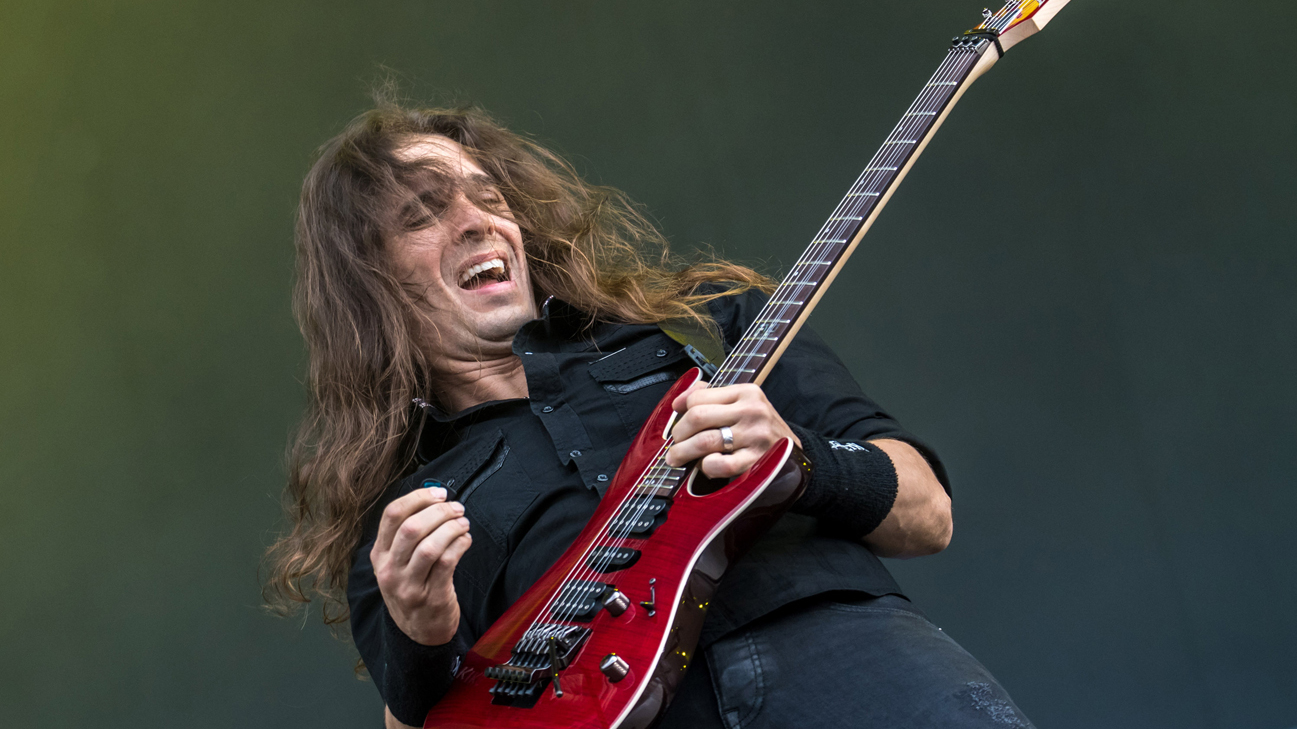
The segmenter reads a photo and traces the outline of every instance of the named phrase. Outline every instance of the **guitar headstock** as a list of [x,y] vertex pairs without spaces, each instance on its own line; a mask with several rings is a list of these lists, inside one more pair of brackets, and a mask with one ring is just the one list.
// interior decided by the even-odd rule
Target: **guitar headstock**
[[983,11],[983,22],[965,34],[996,35],[1000,51],[1006,51],[1019,42],[1042,29],[1070,0],[1010,0],[998,12],[992,13],[989,9]]

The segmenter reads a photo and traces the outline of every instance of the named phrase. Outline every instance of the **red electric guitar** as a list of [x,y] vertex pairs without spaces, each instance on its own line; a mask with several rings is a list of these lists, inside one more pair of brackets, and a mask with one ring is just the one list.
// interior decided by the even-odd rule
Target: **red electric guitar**
[[[425,728],[565,727],[638,729],[651,726],[664,712],[692,657],[709,600],[728,566],[753,544],[800,494],[808,466],[787,439],[780,441],[745,474],[716,489],[690,469],[669,467],[664,460],[674,416],[670,402],[701,376],[694,368],[671,388],[635,439],[594,516],[567,552],[488,630],[465,657],[449,693],[427,714]],[[968,87],[1012,46],[1044,27],[1069,0],[1012,0],[996,13],[986,10],[982,24],[956,38],[943,62],[710,381],[711,387],[762,382],[944,119]]]

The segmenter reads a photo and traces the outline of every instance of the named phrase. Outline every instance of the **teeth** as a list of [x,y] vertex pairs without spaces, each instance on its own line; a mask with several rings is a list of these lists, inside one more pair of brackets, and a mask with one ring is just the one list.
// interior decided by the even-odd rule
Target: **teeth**
[[499,269],[502,273],[505,268],[504,261],[499,258],[495,258],[470,267],[461,276],[459,283],[462,284],[466,283],[476,276],[485,271],[492,269]]

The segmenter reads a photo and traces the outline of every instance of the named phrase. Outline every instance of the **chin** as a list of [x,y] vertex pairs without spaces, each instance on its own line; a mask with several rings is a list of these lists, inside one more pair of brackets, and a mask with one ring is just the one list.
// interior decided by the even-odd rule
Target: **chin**
[[536,317],[532,308],[520,305],[512,307],[506,311],[497,310],[483,316],[479,320],[480,324],[478,328],[479,334],[483,339],[493,341],[512,340],[522,326]]

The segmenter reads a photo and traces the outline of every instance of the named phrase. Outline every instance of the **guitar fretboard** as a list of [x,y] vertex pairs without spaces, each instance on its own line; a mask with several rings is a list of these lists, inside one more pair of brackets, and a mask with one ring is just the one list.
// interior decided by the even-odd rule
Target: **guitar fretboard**
[[[940,66],[796,262],[712,378],[710,387],[761,382],[854,248],[959,95],[973,79],[972,73],[995,42],[986,36],[973,36],[957,40]],[[636,493],[643,496],[672,495],[688,475],[688,469],[665,464],[665,448],[638,480]]]
[[994,42],[988,38],[976,37],[955,45],[853,185],[791,269],[710,382],[714,386],[761,382],[837,271],[888,198],[956,98],[971,81],[970,74]]

